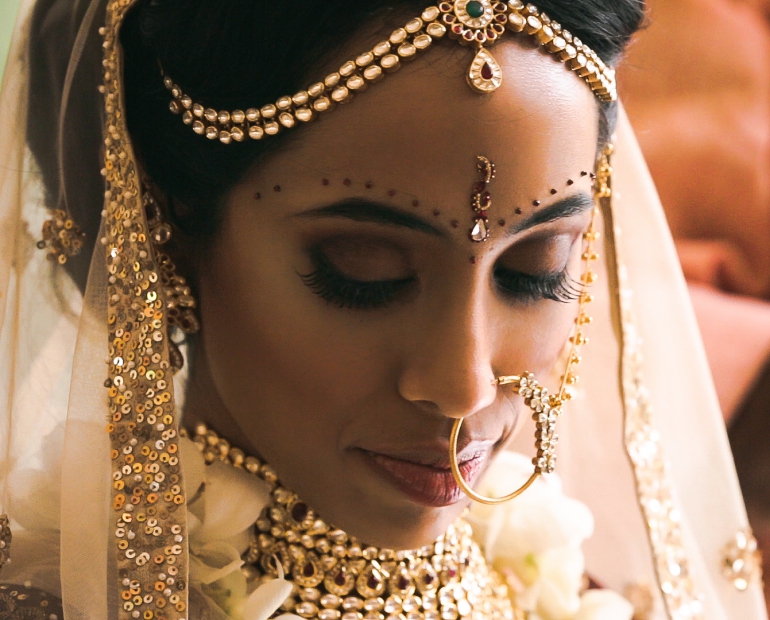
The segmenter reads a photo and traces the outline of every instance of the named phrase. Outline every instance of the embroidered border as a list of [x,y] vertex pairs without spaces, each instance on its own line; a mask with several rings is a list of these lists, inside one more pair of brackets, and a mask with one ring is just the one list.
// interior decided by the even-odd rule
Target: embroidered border
[[[680,521],[681,513],[672,489],[670,471],[660,443],[660,435],[653,424],[653,412],[643,374],[643,356],[640,337],[636,330],[635,319],[631,303],[633,293],[628,284],[627,275],[618,246],[619,242],[612,228],[615,224],[610,214],[607,234],[614,244],[618,292],[618,308],[622,334],[621,367],[622,394],[624,406],[624,425],[625,447],[633,469],[638,499],[647,530],[659,589],[671,620],[704,620],[702,595],[696,591],[685,549]],[[607,185],[598,189],[605,215],[611,212],[612,191],[609,184],[610,174],[601,175],[608,179]]]
[[110,418],[108,429],[112,444],[113,509],[115,514],[114,547],[117,566],[119,606],[117,617],[122,620],[186,620],[188,599],[187,581],[188,564],[186,502],[178,452],[179,422],[174,403],[172,371],[169,364],[168,319],[160,274],[154,260],[142,198],[140,179],[125,120],[122,97],[122,66],[118,34],[131,0],[110,0],[107,5],[106,26],[99,31],[104,37],[104,82],[100,89],[104,96],[104,175],[106,182],[104,221],[106,261],[108,276],[107,300],[109,331],[109,377],[104,385],[108,389]]

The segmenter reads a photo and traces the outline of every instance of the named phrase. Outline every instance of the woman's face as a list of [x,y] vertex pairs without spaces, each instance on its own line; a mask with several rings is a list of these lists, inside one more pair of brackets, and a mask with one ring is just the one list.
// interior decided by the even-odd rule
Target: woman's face
[[[504,68],[504,85],[492,95],[476,95],[462,77],[472,58],[470,50],[450,47],[435,50],[322,120],[297,130],[291,140],[230,194],[222,230],[200,273],[200,300],[203,329],[197,383],[207,386],[205,418],[217,429],[234,420],[243,436],[228,439],[259,452],[291,487],[324,518],[372,545],[409,549],[434,541],[468,504],[449,472],[448,441],[454,419],[465,418],[458,452],[466,478],[474,481],[510,438],[524,402],[492,384],[495,376],[531,372],[544,379],[561,355],[575,316],[582,238],[592,209],[591,176],[597,145],[597,104],[585,83],[547,55],[506,42],[491,50]],[[490,239],[479,244],[468,238],[475,219],[470,197],[479,178],[477,159],[481,154],[496,164],[497,177],[488,184]]]

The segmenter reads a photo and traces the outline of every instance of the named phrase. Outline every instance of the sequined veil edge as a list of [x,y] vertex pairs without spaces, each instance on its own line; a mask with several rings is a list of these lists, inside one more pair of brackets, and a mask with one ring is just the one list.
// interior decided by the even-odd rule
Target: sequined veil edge
[[[38,360],[23,360],[21,329],[34,327],[23,320],[24,305],[39,301],[30,296],[13,305],[15,277],[31,278],[33,285],[49,281],[48,264],[32,251],[43,204],[24,145],[26,35],[21,34],[4,83],[0,129],[1,165],[0,190],[0,288],[2,307],[9,310],[2,322],[3,356],[3,509],[13,513],[14,503],[8,499],[8,470],[21,459],[40,460],[46,445],[23,445],[20,429],[39,429],[44,418],[46,434],[66,419],[61,486],[61,580],[67,620],[131,617],[138,596],[157,583],[158,566],[175,567],[178,575],[165,607],[168,618],[187,618],[186,608],[186,563],[184,484],[175,455],[178,429],[165,340],[164,319],[151,251],[134,159],[123,118],[116,32],[131,0],[109,0],[105,22],[109,78],[105,85],[107,143],[105,169],[108,195],[102,233],[107,245],[97,244],[78,325],[51,302],[52,328],[39,334],[40,344],[28,355]],[[593,485],[601,474],[591,462],[590,440],[578,446],[579,426],[588,420],[576,410],[567,415],[561,432],[567,444],[560,466],[568,490],[590,505],[600,523],[610,523],[623,514],[638,522],[627,544],[641,559],[633,569],[665,584],[669,612],[654,616],[680,619],[673,595],[702,596],[706,619],[765,618],[758,587],[740,595],[718,572],[719,547],[747,524],[703,356],[659,204],[625,116],[620,122],[613,206],[622,288],[610,291],[621,303],[624,396],[606,407],[606,415],[615,418],[626,408],[625,434],[607,432],[599,415],[589,419],[605,442],[614,437],[613,458],[625,458],[626,446],[634,459],[649,437],[667,453],[669,466],[650,468],[637,458],[635,472],[625,460],[626,475],[610,470],[610,486]],[[614,378],[616,333],[592,344],[585,363],[594,367],[583,384],[588,416]],[[605,566],[620,555],[600,527],[588,562],[608,584],[621,591],[624,582]],[[122,524],[152,507],[164,522],[161,534],[127,540]],[[156,420],[152,429],[139,433],[136,446],[124,441],[135,432],[122,417],[126,404],[139,404],[146,410],[148,400]],[[661,502],[681,516],[679,532],[673,536],[650,511],[667,485],[673,492]],[[16,556],[15,580],[38,579],[42,568],[20,554]],[[143,492],[138,500],[121,496],[120,481],[126,475],[142,475]],[[707,457],[682,447],[685,435],[704,446]],[[672,582],[666,578],[673,560],[689,560]],[[42,395],[36,393],[40,377],[49,374],[51,387]],[[110,385],[105,388],[105,352],[110,344]],[[698,490],[701,474],[714,482],[714,491]],[[667,283],[665,310],[660,307],[660,281]],[[69,384],[69,373],[74,378],[68,406],[64,405]],[[143,320],[134,322],[128,314],[147,311]],[[651,474],[655,497],[642,481]],[[673,316],[676,328],[660,328]],[[115,567],[114,556],[119,552],[126,558]],[[672,360],[669,347],[675,347],[681,357]],[[597,557],[611,548],[613,559]],[[113,424],[112,438],[104,431],[107,423]],[[139,356],[149,362],[129,366]],[[623,503],[621,511],[613,502],[617,495]],[[112,410],[104,409],[108,391]],[[35,3],[25,2],[25,16]],[[654,409],[658,427],[650,425]],[[624,492],[607,492],[614,484]],[[690,570],[693,584],[685,581]]]
[[[581,383],[573,409],[561,425],[562,445],[560,468],[567,492],[590,505],[597,520],[597,536],[586,545],[588,570],[603,577],[606,585],[623,592],[629,585],[651,586],[656,602],[653,617],[721,619],[767,617],[759,583],[740,593],[722,573],[723,546],[748,525],[720,412],[683,275],[657,193],[625,112],[621,108],[615,141],[611,204],[603,203],[606,236],[604,274],[610,288],[601,290],[590,355],[586,355]],[[610,389],[614,377],[617,389]]]

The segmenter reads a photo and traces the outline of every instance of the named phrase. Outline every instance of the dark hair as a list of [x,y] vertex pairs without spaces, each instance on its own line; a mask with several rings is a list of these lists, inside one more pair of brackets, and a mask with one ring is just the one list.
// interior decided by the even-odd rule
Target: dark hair
[[[151,0],[132,14],[124,26],[122,40],[125,50],[126,91],[129,129],[149,175],[160,188],[189,207],[190,214],[175,223],[197,238],[217,230],[221,198],[257,160],[279,145],[288,132],[265,141],[228,145],[201,139],[168,110],[170,97],[161,80],[158,63],[192,98],[217,109],[246,109],[274,101],[280,96],[297,92],[323,75],[323,63],[365,26],[372,24],[389,32],[430,4],[424,0],[301,0],[288,3],[251,0]],[[537,6],[589,45],[608,63],[615,63],[632,34],[637,30],[644,15],[644,0],[541,0]],[[605,140],[612,124],[615,106],[603,104],[600,119]]]

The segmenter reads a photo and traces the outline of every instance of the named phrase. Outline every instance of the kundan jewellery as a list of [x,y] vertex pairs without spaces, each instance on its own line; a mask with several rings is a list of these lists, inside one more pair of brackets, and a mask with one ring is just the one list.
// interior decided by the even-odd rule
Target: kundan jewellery
[[615,72],[603,62],[596,53],[532,4],[524,4],[519,0],[504,2],[489,0],[455,0],[426,8],[420,16],[411,20],[373,48],[344,63],[338,71],[292,96],[283,96],[272,104],[240,110],[217,110],[194,100],[168,75],[164,76],[165,87],[173,94],[170,109],[197,133],[226,144],[276,135],[284,128],[292,128],[334,108],[336,104],[348,102],[356,94],[382,79],[388,73],[398,70],[402,63],[414,59],[416,55],[447,35],[477,50],[466,77],[471,88],[478,93],[487,94],[496,91],[503,82],[502,68],[485,46],[491,46],[502,38],[506,30],[531,36],[543,50],[562,62],[586,82],[600,101],[611,102],[617,99]]
[[296,585],[293,593],[282,605],[280,611],[296,614],[302,618],[324,620],[382,620],[386,618],[411,618],[423,620],[455,620],[462,618],[485,620],[518,620],[505,585],[495,571],[488,566],[483,554],[473,539],[470,526],[461,518],[432,544],[416,550],[398,551],[366,545],[343,531],[325,523],[294,493],[280,484],[275,473],[269,466],[235,448],[201,423],[195,430],[194,442],[202,452],[207,463],[219,460],[258,476],[270,485],[270,502],[263,510],[255,525],[255,538],[242,558],[245,563],[243,570],[249,582],[258,585],[284,575]]
[[492,206],[491,194],[487,189],[488,184],[495,178],[496,170],[495,164],[487,158],[483,156],[478,156],[477,168],[480,175],[480,179],[474,186],[471,199],[471,205],[475,214],[474,224],[470,232],[470,239],[475,242],[484,242],[489,236],[489,229],[487,212]]
[[[581,257],[584,267],[580,280],[582,287],[578,300],[578,311],[568,352],[566,365],[557,394],[550,394],[547,388],[540,385],[532,373],[498,377],[493,381],[497,386],[511,385],[514,392],[520,395],[531,410],[536,425],[535,442],[537,453],[533,459],[534,471],[524,485],[502,498],[486,497],[476,492],[463,478],[457,456],[459,438],[464,418],[457,418],[452,427],[449,452],[451,470],[457,484],[472,499],[483,504],[494,505],[506,502],[520,495],[531,486],[540,474],[555,472],[556,458],[555,449],[557,444],[556,421],[563,411],[563,406],[572,396],[569,388],[579,382],[574,370],[581,360],[580,349],[589,342],[582,329],[593,320],[586,312],[586,306],[594,299],[585,289],[597,281],[598,276],[592,269],[592,264],[600,258],[594,246],[600,235],[596,228],[599,206],[594,204],[590,224],[583,235],[584,245]],[[609,189],[610,159],[613,147],[609,144],[603,151],[598,167],[596,198],[602,198]]]

